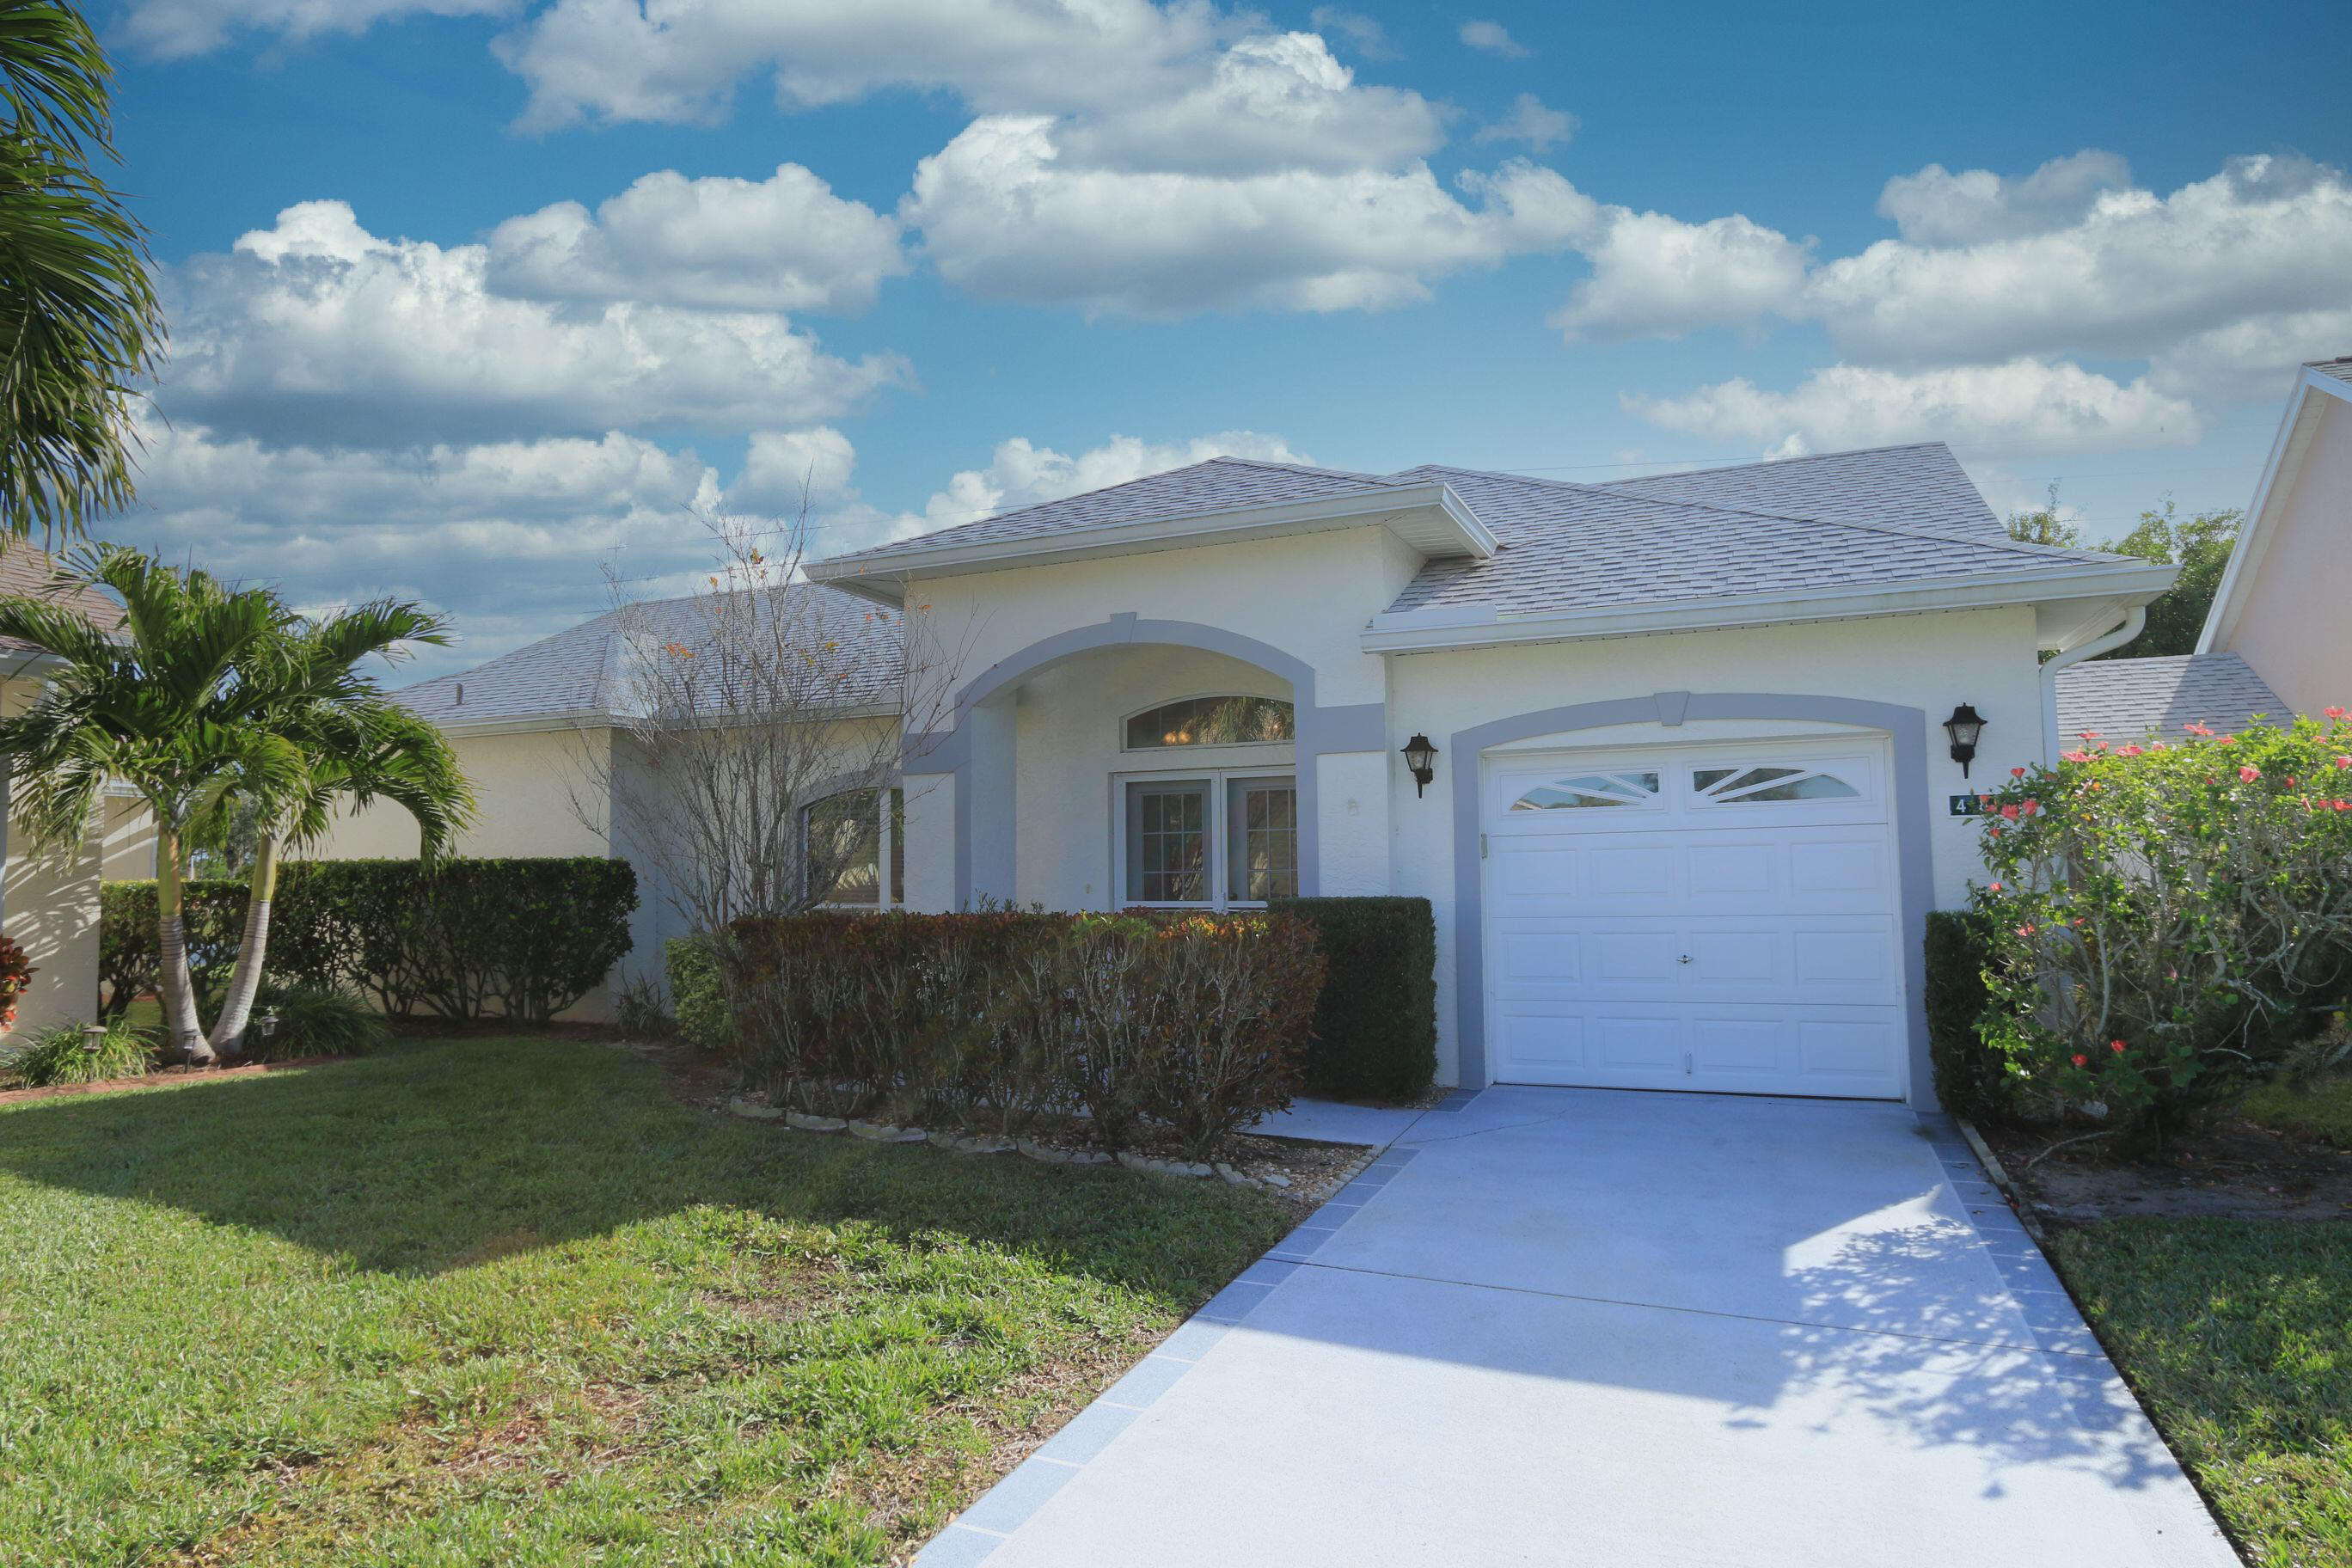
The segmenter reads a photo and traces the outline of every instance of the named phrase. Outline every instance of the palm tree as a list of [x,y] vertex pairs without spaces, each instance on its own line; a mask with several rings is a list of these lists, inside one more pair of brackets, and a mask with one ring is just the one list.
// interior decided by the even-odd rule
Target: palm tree
[[163,335],[160,308],[147,268],[143,231],[89,163],[88,147],[111,158],[109,65],[87,22],[72,6],[49,0],[0,0],[0,532],[79,535],[89,513],[122,507],[132,494],[124,405],[133,388],[151,370]]
[[[102,545],[76,550],[58,574],[58,586],[111,591],[125,611],[118,632],[71,603],[21,595],[0,598],[0,635],[37,646],[63,662],[42,696],[20,715],[0,721],[0,754],[17,763],[15,816],[35,845],[56,854],[79,848],[109,782],[130,785],[156,820],[161,990],[168,1035],[179,1050],[200,1063],[237,1049],[262,970],[280,850],[323,833],[337,805],[390,799],[417,817],[424,858],[436,858],[472,814],[471,793],[439,732],[387,701],[356,666],[372,654],[397,655],[404,643],[446,641],[441,620],[411,605],[383,601],[313,621],[293,614],[267,588],[230,588],[199,569],[179,572],[128,547]],[[246,927],[227,998],[209,1042],[204,1036],[187,963],[182,898],[189,837],[242,802],[260,823]]]

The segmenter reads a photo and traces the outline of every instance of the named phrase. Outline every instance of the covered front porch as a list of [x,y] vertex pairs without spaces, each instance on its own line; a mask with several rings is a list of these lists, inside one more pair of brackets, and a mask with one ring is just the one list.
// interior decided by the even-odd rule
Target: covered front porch
[[1044,639],[997,662],[957,692],[954,729],[909,738],[906,763],[908,864],[946,872],[910,879],[909,901],[919,907],[966,908],[994,902],[1062,910],[1255,907],[1289,895],[1388,891],[1389,749],[1384,704],[1318,705],[1315,668],[1276,647],[1209,626],[1122,616]]

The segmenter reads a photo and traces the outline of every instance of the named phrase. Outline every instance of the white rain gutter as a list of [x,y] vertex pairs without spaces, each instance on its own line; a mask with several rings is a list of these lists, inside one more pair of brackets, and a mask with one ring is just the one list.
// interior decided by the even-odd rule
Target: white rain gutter
[[2120,626],[2101,637],[2060,652],[2041,665],[2041,672],[2045,766],[2055,766],[2061,750],[2057,706],[2056,677],[2064,669],[2126,644],[2140,635],[2146,625],[2147,607],[2145,604],[2131,606]]

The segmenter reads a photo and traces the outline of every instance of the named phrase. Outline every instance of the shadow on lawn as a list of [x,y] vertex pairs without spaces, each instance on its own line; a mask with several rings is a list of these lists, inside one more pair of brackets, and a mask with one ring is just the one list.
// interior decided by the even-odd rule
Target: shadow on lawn
[[997,1247],[1125,1286],[1188,1297],[1227,1278],[1284,1227],[1274,1205],[1230,1191],[1137,1182],[1120,1173],[1072,1170],[797,1135],[694,1111],[669,1098],[656,1068],[605,1046],[534,1039],[407,1044],[359,1062],[232,1081],[0,1106],[0,1173],[91,1194],[168,1205],[215,1223],[258,1229],[364,1268],[425,1275],[610,1233],[640,1222],[705,1206],[824,1226],[856,1220],[902,1240],[932,1233]]

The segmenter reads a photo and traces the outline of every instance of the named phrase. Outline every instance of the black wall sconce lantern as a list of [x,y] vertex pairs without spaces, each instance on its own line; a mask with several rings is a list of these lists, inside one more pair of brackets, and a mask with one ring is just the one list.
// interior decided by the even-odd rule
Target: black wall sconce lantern
[[1968,776],[1986,721],[1969,703],[1958,704],[1943,725],[1950,740],[1950,756],[1962,766],[1964,778]]
[[1416,796],[1420,796],[1433,778],[1437,749],[1424,734],[1416,732],[1402,750],[1409,770],[1416,783]]

